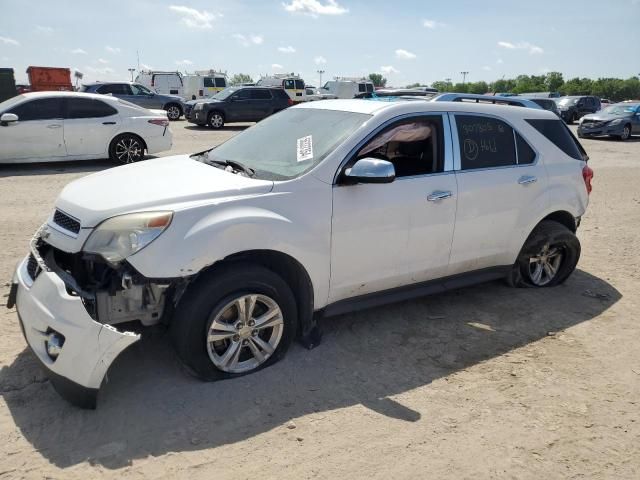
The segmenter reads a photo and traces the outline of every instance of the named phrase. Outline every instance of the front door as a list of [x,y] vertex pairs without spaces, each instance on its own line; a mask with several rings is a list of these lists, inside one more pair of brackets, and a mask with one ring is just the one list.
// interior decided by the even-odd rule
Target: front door
[[251,89],[241,89],[231,96],[228,100],[230,103],[226,117],[227,122],[236,121],[234,122],[252,121],[255,117],[254,106],[251,97]]
[[450,275],[493,267],[513,264],[511,239],[526,236],[531,219],[527,212],[535,206],[540,207],[546,202],[545,190],[546,174],[544,167],[537,160],[537,154],[531,147],[511,126],[499,119],[487,115],[457,114],[452,116],[452,129],[457,135],[456,173],[458,188],[458,208],[449,271]]
[[353,165],[358,159],[372,157],[389,161],[395,166],[396,178],[394,182],[385,184],[350,184],[342,174],[333,190],[333,205],[330,302],[442,277],[447,270],[455,220],[457,195],[456,179],[452,167],[448,119],[439,115],[432,115],[400,120],[391,124],[375,135],[345,164],[344,170]]
[[0,126],[0,160],[40,159],[45,160],[53,158],[66,156],[66,152],[63,137],[63,97],[55,98],[42,98],[24,102],[3,113],[12,113],[18,116],[18,121],[10,123],[6,126]]

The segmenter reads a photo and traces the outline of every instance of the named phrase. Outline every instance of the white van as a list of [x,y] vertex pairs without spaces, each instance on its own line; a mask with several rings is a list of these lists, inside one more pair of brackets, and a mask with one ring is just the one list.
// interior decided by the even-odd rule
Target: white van
[[352,99],[361,94],[374,92],[374,86],[371,81],[363,78],[361,79],[354,79],[340,78],[335,80],[326,82],[324,86],[320,90],[321,93],[331,94],[340,99]]
[[295,104],[298,103],[307,101],[304,81],[299,75],[279,74],[275,74],[272,76],[262,77],[256,84],[257,86],[276,87],[283,88]]
[[137,76],[135,81],[149,88],[157,93],[161,94],[176,95],[184,97],[184,86],[182,74],[176,71],[172,72],[160,71],[141,71]]
[[185,100],[195,100],[215,95],[227,87],[228,83],[226,74],[211,70],[209,71],[198,71],[194,74],[185,74],[182,78],[184,86],[184,96]]

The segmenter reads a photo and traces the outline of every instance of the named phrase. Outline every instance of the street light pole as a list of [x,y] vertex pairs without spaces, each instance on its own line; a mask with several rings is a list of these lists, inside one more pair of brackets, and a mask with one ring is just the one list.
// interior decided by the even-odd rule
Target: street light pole
[[469,71],[461,71],[463,72],[459,72],[463,75],[463,80],[462,84],[464,85],[466,80],[466,77],[469,73]]
[[133,73],[135,72],[135,68],[129,68],[128,71],[130,72],[131,78],[132,83],[133,81]]
[[319,75],[319,83],[318,88],[322,88],[322,76],[325,72],[325,70],[317,70],[317,72]]
[[444,79],[446,80],[445,81],[447,85],[447,88],[450,89],[451,87],[451,80],[453,80],[449,77]]

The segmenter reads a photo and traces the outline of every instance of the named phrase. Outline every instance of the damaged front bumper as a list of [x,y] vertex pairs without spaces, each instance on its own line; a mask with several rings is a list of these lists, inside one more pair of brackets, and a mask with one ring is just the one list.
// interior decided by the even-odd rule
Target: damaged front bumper
[[15,301],[19,319],[27,343],[47,371],[54,387],[58,393],[71,403],[82,408],[95,408],[99,389],[110,365],[121,352],[140,339],[140,335],[129,332],[122,332],[111,326],[97,322],[89,315],[81,297],[72,292],[58,274],[50,270],[32,245],[32,253],[18,265],[14,278]]

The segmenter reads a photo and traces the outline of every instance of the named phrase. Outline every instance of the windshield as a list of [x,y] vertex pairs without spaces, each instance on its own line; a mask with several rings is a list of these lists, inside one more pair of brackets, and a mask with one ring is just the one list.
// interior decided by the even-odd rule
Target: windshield
[[230,87],[229,87],[216,94],[211,96],[210,98],[212,98],[220,100],[224,100],[231,96],[232,94],[238,90],[238,88]]
[[349,112],[317,109],[296,108],[283,111],[260,122],[197,159],[201,161],[232,162],[239,163],[254,170],[254,178],[273,180],[287,180],[301,175],[318,164],[360,126],[369,119],[371,115]]
[[11,108],[13,106],[20,102],[26,98],[25,95],[18,95],[4,101],[0,103],[0,112],[4,112]]
[[577,103],[579,99],[577,98],[562,98],[557,101],[557,103],[560,105],[565,106],[569,105],[573,105]]
[[607,107],[601,112],[608,115],[629,115],[635,113],[636,111],[640,111],[640,104],[618,104]]

